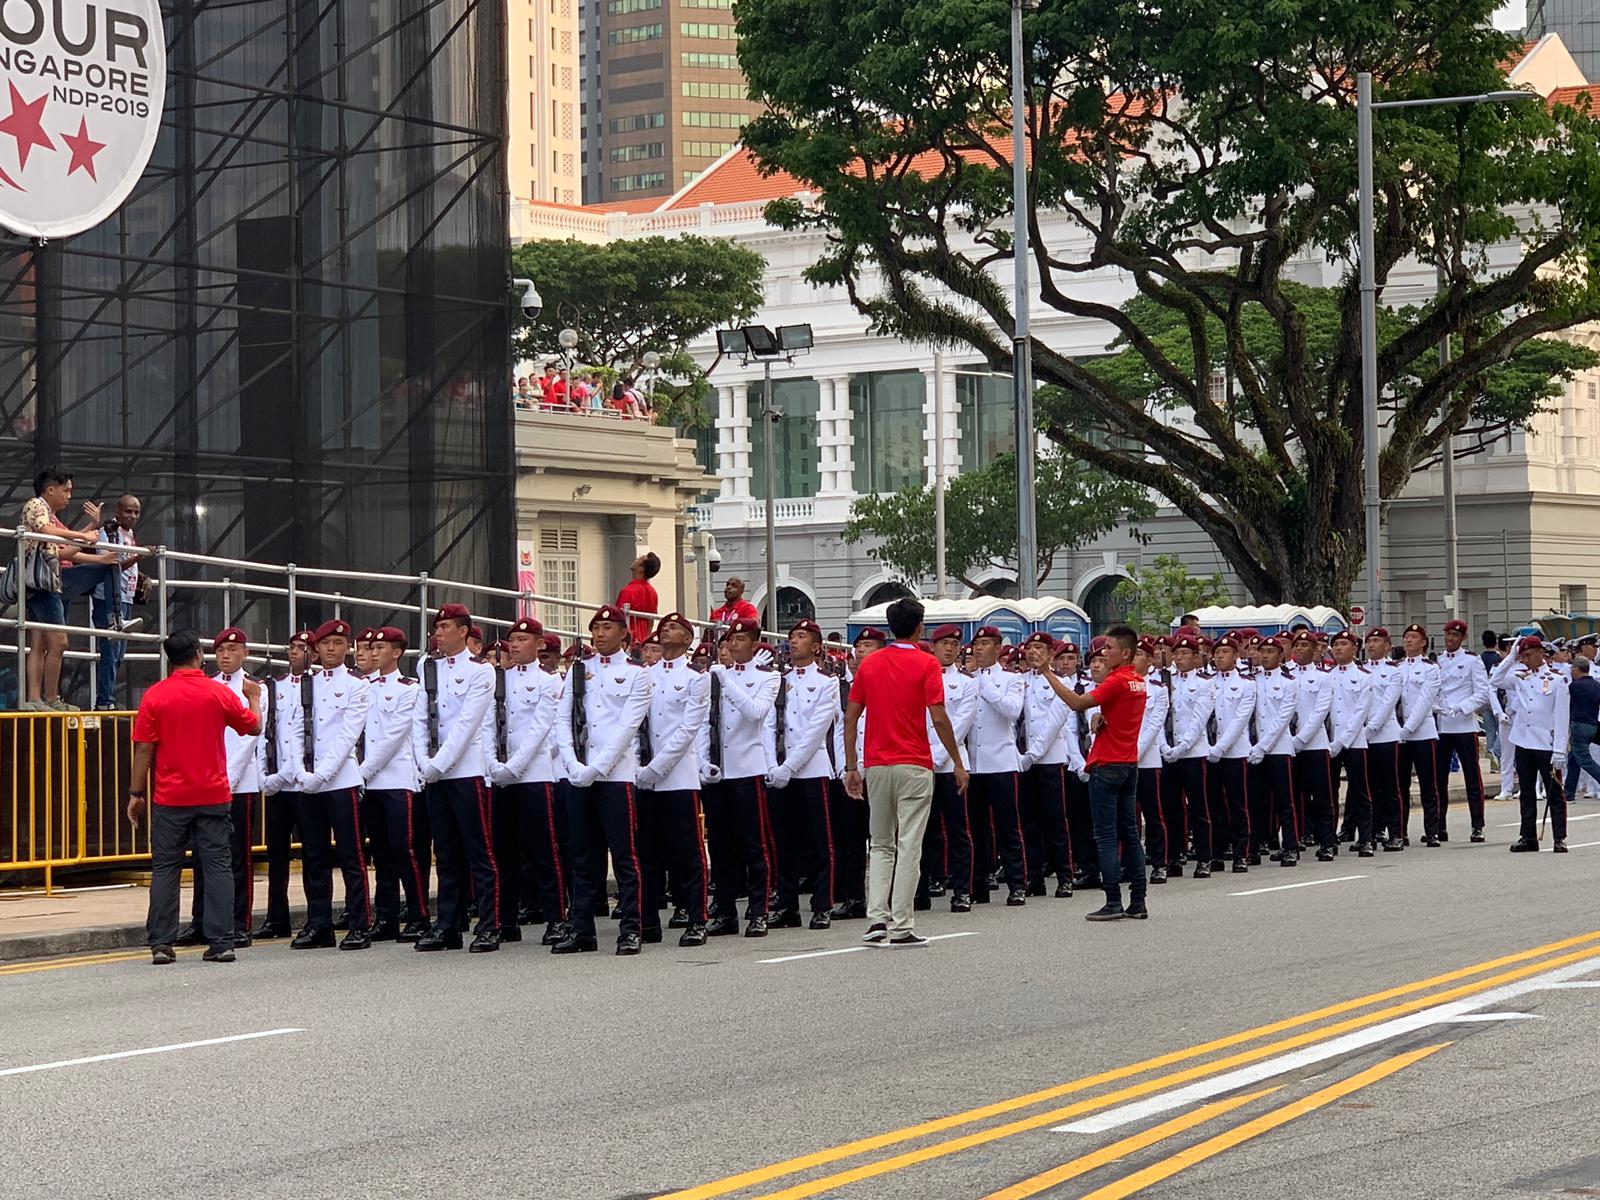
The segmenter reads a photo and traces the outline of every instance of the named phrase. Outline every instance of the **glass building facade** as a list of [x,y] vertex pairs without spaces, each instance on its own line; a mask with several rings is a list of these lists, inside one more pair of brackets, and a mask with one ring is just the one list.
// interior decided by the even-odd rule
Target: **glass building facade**
[[[0,233],[0,517],[11,526],[40,466],[57,462],[75,473],[77,498],[112,502],[125,491],[144,500],[140,542],[236,558],[438,576],[513,587],[515,515],[510,373],[505,123],[505,5],[479,0],[248,0],[220,5],[187,0],[162,4],[169,55],[165,122],[149,168],[124,209],[90,232],[47,245]],[[218,619],[214,604],[190,613],[201,629]]]

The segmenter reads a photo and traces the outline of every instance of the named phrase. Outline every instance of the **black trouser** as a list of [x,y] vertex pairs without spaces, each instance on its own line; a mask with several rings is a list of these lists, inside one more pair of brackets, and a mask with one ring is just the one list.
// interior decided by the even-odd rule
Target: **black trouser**
[[1537,842],[1539,835],[1537,785],[1542,780],[1547,805],[1551,818],[1552,833],[1556,841],[1565,841],[1567,834],[1567,806],[1563,789],[1556,783],[1552,766],[1553,752],[1549,750],[1536,750],[1518,746],[1515,750],[1514,762],[1519,788],[1519,800],[1521,821],[1519,833],[1522,840]]
[[1145,857],[1138,838],[1137,767],[1133,763],[1099,764],[1092,768],[1088,789],[1096,834],[1099,871],[1108,904],[1121,904],[1121,880],[1126,876],[1132,903],[1142,903],[1146,895]]
[[619,936],[639,935],[645,925],[636,835],[638,826],[633,784],[598,781],[587,788],[569,787],[569,832],[571,837],[573,889],[570,923],[574,936],[595,938],[595,910],[606,894],[607,850],[618,886]]
[[183,807],[158,804],[150,805],[152,867],[146,937],[150,946],[172,946],[178,934],[181,880],[185,848],[192,846],[195,857],[197,894],[204,879],[211,884],[205,889],[208,899],[200,913],[201,930],[212,949],[231,948],[235,929],[232,867],[230,848],[232,803],[212,805]]
[[1163,772],[1161,768],[1139,768],[1137,783],[1137,800],[1144,827],[1144,840],[1146,859],[1151,866],[1166,868],[1170,861],[1169,834],[1163,810]]
[[436,858],[438,892],[435,931],[460,934],[465,926],[465,885],[470,878],[478,917],[478,933],[498,930],[500,878],[494,847],[491,804],[487,786],[477,777],[439,780],[426,786],[426,802]]
[[1188,849],[1189,827],[1181,770],[1175,762],[1156,769],[1158,773],[1160,804],[1166,838],[1167,855],[1163,864],[1169,867],[1181,867]]
[[[937,818],[943,829],[942,844],[930,849],[930,839],[925,836],[922,863],[922,876],[918,894],[926,898],[929,879],[942,878],[952,893],[970,896],[975,885],[973,858],[973,832],[970,824],[967,799],[956,787],[953,771],[934,774],[934,786],[929,829]],[[930,859],[930,853],[936,853],[938,857]]]
[[[499,808],[494,828],[502,894],[499,910],[501,926],[515,923],[519,910],[532,907],[536,897],[546,922],[560,922],[566,919],[570,885],[568,863],[570,856],[561,833],[567,823],[561,812],[562,802],[554,782],[517,783],[499,789],[510,829],[498,822]],[[518,870],[512,871],[505,861],[505,854],[514,854]]]
[[307,903],[307,926],[316,931],[333,930],[332,867],[336,850],[344,886],[344,903],[351,932],[370,928],[373,914],[362,841],[360,818],[360,790],[353,787],[334,791],[298,794],[298,819],[302,848],[302,880]]
[[1313,837],[1320,848],[1331,848],[1337,845],[1337,836],[1331,756],[1326,749],[1302,750],[1294,755],[1292,778],[1298,812],[1299,829],[1302,837]]
[[1203,755],[1175,759],[1167,765],[1176,778],[1178,786],[1184,798],[1192,841],[1192,855],[1196,864],[1209,865],[1213,854],[1213,831],[1208,799],[1208,761]]
[[811,912],[828,912],[834,904],[834,878],[837,871],[837,860],[827,778],[796,779],[768,795],[769,816],[776,843],[777,892],[779,910],[798,910],[801,878],[809,878],[811,885]]
[[[982,776],[970,773],[967,803],[973,850],[973,896],[975,900],[987,900],[990,894],[987,880],[997,867],[993,813],[990,808],[989,794],[981,784]],[[936,776],[936,795],[938,785]]]
[[265,813],[265,841],[268,869],[267,923],[281,929],[290,927],[291,917],[288,899],[291,849],[298,823],[299,793],[284,791],[263,798]]
[[1476,731],[1455,733],[1447,733],[1440,731],[1437,743],[1435,774],[1438,782],[1439,820],[1440,829],[1447,829],[1446,822],[1449,804],[1449,766],[1452,756],[1460,759],[1462,767],[1472,830],[1479,830],[1485,826],[1484,794],[1478,750],[1478,735]]
[[667,874],[669,870],[674,904],[685,909],[691,925],[706,925],[708,908],[706,850],[703,834],[700,794],[697,790],[642,791],[637,796],[640,837],[638,841],[643,874],[644,927],[653,929],[659,926]]
[[1245,770],[1246,760],[1242,758],[1222,758],[1211,765],[1206,777],[1213,819],[1218,821],[1218,814],[1225,814],[1231,834],[1232,854],[1235,860],[1243,859],[1250,853],[1251,839],[1247,778]]
[[836,872],[834,882],[836,903],[865,903],[869,810],[864,784],[863,799],[857,800],[848,795],[842,780],[831,780],[829,788],[830,814],[834,831]]
[[[253,844],[252,812],[257,793],[233,793],[230,807],[230,860],[233,885],[231,891],[233,928],[236,933],[248,934],[252,930],[253,872],[252,848]],[[205,875],[197,868],[193,873],[193,888],[191,912],[191,923],[200,926],[204,906]]]
[[[1268,830],[1274,827],[1278,829],[1280,849],[1284,852],[1297,852],[1304,848],[1303,837],[1307,834],[1295,785],[1296,756],[1292,754],[1266,755],[1262,761],[1251,768],[1253,777],[1249,780],[1253,807],[1252,824],[1255,840],[1258,845],[1268,837]],[[1265,823],[1260,826],[1255,825],[1257,813]],[[1328,844],[1325,839],[1318,844]]]
[[1401,741],[1400,758],[1403,783],[1402,794],[1404,802],[1402,828],[1405,833],[1409,833],[1410,799],[1410,780],[1414,771],[1419,784],[1425,836],[1437,836],[1441,826],[1440,787],[1437,775],[1437,739]]
[[949,856],[944,816],[935,802],[930,806],[929,815],[923,838],[919,866],[919,877],[916,898],[919,902],[930,898],[930,886],[935,883],[945,885],[949,876]]
[[[1373,805],[1369,787],[1368,750],[1360,748],[1350,748],[1341,752],[1333,764],[1343,773],[1345,782],[1344,825],[1352,831],[1355,841],[1364,845],[1374,841],[1373,816]],[[1337,808],[1330,784],[1330,807]]]
[[1065,764],[1035,764],[1020,778],[1025,844],[1030,884],[1042,884],[1048,867],[1052,869],[1060,882],[1066,883],[1072,881],[1075,859],[1070,842],[1067,814],[1067,790],[1066,777],[1069,773]]
[[[1264,758],[1262,762],[1251,764],[1246,759],[1245,778],[1248,801],[1248,811],[1252,851],[1257,852],[1270,845],[1280,825],[1277,806],[1279,798],[1269,766],[1270,758]],[[1297,837],[1296,814],[1291,813],[1285,828],[1295,828]],[[1293,806],[1294,800],[1291,785],[1288,789],[1288,802]],[[1280,843],[1286,850],[1290,847],[1280,839]]]
[[1099,876],[1099,858],[1094,817],[1090,802],[1088,784],[1079,778],[1076,772],[1069,769],[1064,770],[1066,819],[1068,827],[1072,860],[1078,874],[1083,880],[1091,882]]
[[425,924],[429,921],[428,884],[430,865],[419,846],[425,844],[427,823],[426,804],[410,790],[396,789],[366,790],[363,801],[365,827],[371,844],[376,877],[374,906],[378,922],[398,922],[401,917],[400,897],[403,889],[405,900],[404,920],[409,924]]
[[[1020,816],[1018,775],[1015,771],[972,774],[969,778],[969,790],[990,821],[993,837],[998,844],[999,857],[1008,887],[1014,891],[1025,891],[1027,879],[1027,863]],[[980,858],[980,869],[986,860]]]
[[747,894],[749,916],[767,916],[769,908],[769,891],[775,874],[772,868],[772,851],[764,781],[756,776],[724,780],[708,785],[702,797],[706,812],[712,876],[715,886],[719,916],[738,919],[737,896]]
[[1367,750],[1367,783],[1372,805],[1372,822],[1375,833],[1382,833],[1386,839],[1400,839],[1403,835],[1400,793],[1400,742],[1369,742]]

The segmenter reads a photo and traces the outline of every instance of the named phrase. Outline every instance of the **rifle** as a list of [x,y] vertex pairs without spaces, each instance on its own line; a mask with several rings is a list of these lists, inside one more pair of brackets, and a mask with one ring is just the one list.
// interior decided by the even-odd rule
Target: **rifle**
[[586,764],[587,742],[586,689],[587,670],[583,655],[575,655],[568,677],[572,684],[572,735],[575,755],[579,762]]
[[786,758],[786,672],[781,664],[774,667],[779,677],[779,686],[775,700],[775,756],[778,764],[782,765]]
[[315,732],[314,709],[314,670],[308,670],[301,678],[301,700],[304,718],[304,767],[307,772],[315,772]]
[[496,666],[495,671],[496,676],[494,698],[496,718],[496,760],[502,763],[506,762],[507,752],[506,674],[504,668]]
[[720,774],[723,764],[721,696],[721,687],[720,676],[715,669],[709,669],[709,695],[710,703],[708,733],[711,764]]
[[427,733],[428,749],[430,757],[438,753],[439,745],[438,674],[437,659],[430,657],[424,657],[422,670],[426,699]]
[[263,678],[267,697],[267,710],[263,728],[264,752],[268,775],[275,775],[278,769],[276,680],[271,677],[270,650],[263,669]]
[[1172,686],[1170,669],[1166,667],[1159,668],[1162,685],[1167,689],[1168,697],[1168,706],[1164,718],[1164,730],[1168,745],[1174,744],[1175,720],[1175,698]]

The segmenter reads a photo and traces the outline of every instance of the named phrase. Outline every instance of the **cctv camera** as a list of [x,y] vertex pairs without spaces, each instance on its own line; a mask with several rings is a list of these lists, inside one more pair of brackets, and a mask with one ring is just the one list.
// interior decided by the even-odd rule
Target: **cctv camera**
[[519,304],[524,319],[530,322],[536,320],[542,311],[542,300],[533,281],[525,278],[516,278],[511,281],[512,290],[520,290]]
[[722,562],[721,554],[714,548],[709,551],[707,558],[709,571],[714,573],[720,570]]

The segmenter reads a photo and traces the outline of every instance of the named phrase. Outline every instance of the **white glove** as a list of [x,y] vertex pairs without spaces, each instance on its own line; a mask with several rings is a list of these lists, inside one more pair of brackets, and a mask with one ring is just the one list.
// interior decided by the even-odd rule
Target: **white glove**
[[1222,757],[1220,750],[1213,746],[1208,752],[1207,757],[1208,762],[1214,764],[1219,762]]
[[599,777],[600,772],[596,766],[582,764],[569,776],[569,784],[573,787],[583,789],[592,786]]
[[1031,755],[1025,753],[1019,755],[1019,763],[1018,768],[1019,772],[1027,772],[1035,762]]
[[1368,725],[1364,730],[1369,741],[1375,739],[1379,731],[1379,727]]
[[1177,752],[1176,747],[1168,744],[1161,744],[1159,747],[1159,753],[1163,762],[1170,762],[1175,760],[1177,756]]
[[514,784],[517,780],[507,764],[500,762],[494,762],[489,765],[491,782],[499,786],[506,786]]
[[652,790],[659,784],[661,777],[654,768],[647,764],[637,768],[635,779],[635,786],[641,789]]
[[716,783],[721,781],[722,777],[722,772],[720,768],[707,764],[702,764],[700,771],[700,775],[702,783]]
[[435,758],[430,757],[421,764],[420,772],[424,785],[439,781],[443,776],[443,769],[437,762]]
[[1328,749],[1331,758],[1337,758],[1343,751],[1344,747],[1337,742],[1330,742]]
[[1084,782],[1088,782],[1090,777],[1090,771],[1086,768],[1078,770],[1076,773],[1079,779]]
[[1264,760],[1265,754],[1264,748],[1258,745],[1253,747],[1248,756],[1248,762],[1253,765],[1259,764]]
[[324,782],[321,778],[312,772],[306,771],[299,771],[296,777],[297,790],[302,793],[315,793],[321,790]]
[[792,780],[793,768],[787,764],[781,764],[766,776],[768,786],[773,789],[781,789],[787,787]]
[[1559,772],[1566,772],[1568,757],[1566,753],[1555,753],[1552,759],[1552,770]]

